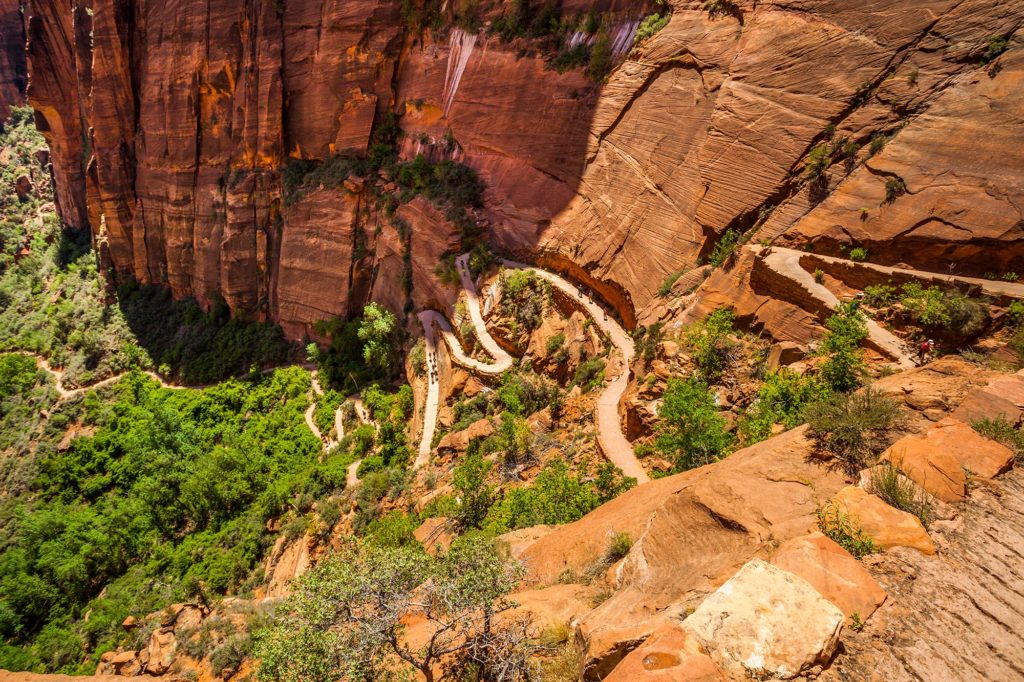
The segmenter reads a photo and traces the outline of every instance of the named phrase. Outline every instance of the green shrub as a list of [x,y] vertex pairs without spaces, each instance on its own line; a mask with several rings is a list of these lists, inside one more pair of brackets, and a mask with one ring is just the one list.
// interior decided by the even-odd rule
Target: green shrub
[[788,369],[783,368],[767,376],[762,384],[754,401],[743,413],[738,423],[738,431],[743,444],[747,445],[762,441],[769,437],[773,424],[781,424],[787,429],[793,428],[803,422],[803,412],[808,405],[826,399],[829,394],[828,389],[816,377],[802,376]]
[[943,290],[936,286],[925,287],[915,281],[903,285],[899,301],[910,315],[913,321],[933,331],[943,330],[962,338],[971,336],[977,333],[986,325],[988,318],[988,302],[970,297],[955,289]]
[[486,482],[492,464],[483,459],[480,453],[476,452],[467,456],[454,471],[452,487],[459,493],[458,503],[454,516],[462,529],[481,528],[496,498],[495,489]]
[[669,18],[668,14],[662,15],[658,13],[653,13],[644,18],[637,30],[634,39],[634,45],[641,43],[645,41],[654,35],[667,25]]
[[731,0],[706,0],[702,6],[712,20],[725,15],[735,15],[739,13],[739,7]]
[[702,379],[708,382],[717,381],[732,360],[735,344],[730,338],[733,328],[734,314],[731,310],[723,308],[712,312],[703,322],[693,325],[684,336],[684,341],[691,350]]
[[718,239],[708,258],[708,263],[713,267],[720,267],[726,264],[730,260],[739,244],[741,235],[738,231],[730,228]]
[[604,382],[606,364],[604,359],[599,357],[595,357],[579,364],[576,368],[572,382],[572,385],[579,386],[583,392],[588,392],[600,386]]
[[908,478],[902,475],[897,467],[888,462],[882,462],[870,470],[869,482],[867,487],[869,492],[879,497],[891,506],[914,515],[919,518],[923,525],[927,526],[932,518],[933,512],[931,500],[928,494]]
[[727,432],[724,418],[718,414],[714,397],[704,383],[692,378],[686,379],[670,378],[658,412],[659,420],[656,429],[655,447],[674,462],[674,470],[683,471],[713,462],[727,454],[732,444],[732,436]]
[[577,476],[570,474],[564,462],[556,460],[545,467],[530,486],[509,489],[489,511],[484,527],[492,532],[501,533],[520,528],[543,524],[557,525],[575,521],[599,505],[599,497],[594,487]]
[[550,356],[557,352],[564,345],[565,339],[565,333],[559,332],[552,336],[548,339],[545,346],[547,354]]
[[859,345],[868,335],[867,326],[863,315],[850,305],[842,305],[826,322],[827,331],[819,346],[817,354],[824,357],[825,361],[819,367],[819,374],[823,382],[833,391],[848,391],[858,386],[865,369],[864,363]]
[[884,447],[888,434],[902,425],[902,412],[895,400],[869,386],[858,392],[832,395],[829,399],[809,405],[805,414],[812,434],[823,448],[838,459],[848,473],[855,474],[865,467],[874,465],[874,458]]
[[499,280],[502,294],[498,306],[500,315],[514,319],[519,326],[528,331],[538,328],[542,320],[543,313],[550,298],[550,285],[531,270],[502,270]]
[[813,182],[820,180],[832,161],[830,146],[826,141],[815,145],[808,154],[805,163],[804,175],[807,180]]
[[869,306],[876,308],[885,306],[893,302],[896,297],[897,288],[889,284],[883,285],[869,285],[864,290],[864,303]]
[[997,34],[989,37],[986,43],[986,47],[981,59],[981,65],[986,65],[1003,53],[1008,48],[1008,41],[1006,37],[1002,35]]
[[850,260],[857,262],[862,262],[868,259],[868,252],[866,248],[860,247],[856,247],[850,250],[849,255]]
[[667,297],[671,292],[675,284],[682,275],[686,273],[689,269],[682,269],[668,276],[659,287],[658,291],[658,295],[663,298]]
[[396,510],[371,521],[365,535],[367,543],[380,547],[392,547],[417,546],[417,541],[414,536],[414,532],[418,525],[415,519],[404,512]]
[[608,546],[604,555],[604,561],[608,564],[612,564],[627,556],[633,545],[633,539],[629,533],[620,531],[612,534],[609,540]]
[[830,502],[816,510],[817,524],[821,532],[859,559],[878,550],[872,538],[862,531],[855,519],[851,519],[847,514],[834,503]]
[[611,71],[613,67],[613,58],[611,36],[606,32],[602,31],[592,45],[590,50],[590,54],[585,71],[586,75],[592,80],[596,82],[601,82]]
[[897,176],[886,178],[885,185],[885,196],[884,203],[892,203],[899,197],[906,193],[907,188],[903,179]]

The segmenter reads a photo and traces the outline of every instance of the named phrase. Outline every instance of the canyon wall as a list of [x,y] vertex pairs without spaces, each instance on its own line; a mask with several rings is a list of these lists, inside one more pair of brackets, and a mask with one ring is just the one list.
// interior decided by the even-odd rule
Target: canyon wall
[[[161,284],[206,303],[223,298],[234,312],[277,321],[296,339],[310,332],[314,320],[354,312],[372,297],[398,310],[447,304],[452,293],[431,274],[441,255],[459,248],[452,225],[427,205],[401,207],[413,237],[404,241],[371,201],[364,182],[327,187],[285,200],[284,179],[292,159],[323,160],[335,154],[365,154],[387,111],[398,113],[401,157],[452,158],[475,168],[485,185],[485,208],[476,218],[493,245],[585,280],[615,306],[628,324],[658,317],[660,283],[704,259],[727,230],[827,245],[863,242],[895,259],[959,257],[998,245],[998,267],[1013,267],[1023,256],[1021,166],[1017,50],[1024,5],[996,0],[798,0],[736,3],[733,11],[711,15],[699,1],[675,1],[667,27],[632,49],[637,24],[653,7],[621,2],[599,4],[618,66],[604,83],[596,84],[578,68],[558,72],[535,42],[502,40],[485,26],[506,9],[484,6],[485,28],[474,34],[453,26],[411,30],[398,0],[206,0],[198,5],[180,0],[27,0],[24,13],[30,100],[51,147],[58,208],[67,225],[90,228],[114,278]],[[814,146],[843,138],[861,146],[814,183],[805,182],[804,161]],[[903,176],[908,194],[877,211],[878,174]],[[965,177],[964,206],[990,201],[970,213],[942,199],[958,188]],[[851,205],[873,201],[870,220],[847,226]],[[883,152],[869,159],[869,142],[880,135],[891,140]],[[562,14],[586,14],[589,4],[563,5]],[[1009,52],[996,60],[992,38],[1004,39]],[[999,151],[996,174],[979,164]],[[925,246],[956,241],[959,252]],[[411,267],[412,295],[399,284]],[[912,247],[890,246],[910,233]],[[976,120],[970,130],[958,125],[966,116]]]
[[27,79],[27,70],[24,46],[25,41],[23,21],[21,11],[20,0],[0,0],[0,120],[6,120],[9,114],[9,106],[22,104],[24,100],[24,92]]

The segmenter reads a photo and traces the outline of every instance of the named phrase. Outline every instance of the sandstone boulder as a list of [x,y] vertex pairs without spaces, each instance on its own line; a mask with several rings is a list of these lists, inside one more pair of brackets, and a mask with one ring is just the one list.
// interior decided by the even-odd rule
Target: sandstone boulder
[[848,617],[855,613],[865,620],[883,603],[887,595],[861,563],[839,545],[819,532],[814,533],[787,541],[770,558],[771,563],[804,579],[825,598],[839,608]]
[[727,679],[693,634],[682,627],[678,621],[672,619],[659,627],[642,644],[623,659],[604,680],[608,682],[711,682]]
[[790,365],[804,358],[806,354],[806,349],[798,344],[790,341],[784,341],[772,345],[767,360],[767,369],[771,371]]
[[849,486],[840,490],[834,499],[835,504],[861,528],[875,543],[881,549],[900,546],[914,548],[925,554],[935,554],[934,544],[920,521],[916,516],[892,507],[876,496],[868,493],[859,487]]
[[26,175],[20,175],[15,181],[15,191],[20,201],[27,201],[34,193],[34,188],[30,178]]
[[985,478],[992,478],[1007,471],[1012,467],[1014,459],[1013,452],[1002,444],[984,437],[968,425],[952,417],[948,417],[938,422],[924,434],[924,439],[936,449],[947,452],[955,458],[962,468],[971,471],[973,475]]
[[448,518],[444,517],[427,518],[413,533],[415,539],[423,545],[427,552],[433,554],[439,550],[443,552],[447,550],[454,538],[454,530],[453,525]]
[[720,666],[734,674],[745,674],[758,678],[769,677],[792,678],[816,664],[827,662],[835,652],[845,616],[836,606],[827,601],[804,579],[761,560],[753,559],[707,599],[683,623],[683,629],[693,634]]
[[994,378],[986,386],[970,392],[950,416],[966,423],[985,418],[992,419],[1002,416],[1012,424],[1018,424],[1024,414],[1024,376],[1018,375],[1001,375]]
[[955,502],[963,499],[966,494],[966,478],[959,462],[948,450],[940,449],[924,438],[908,435],[899,440],[882,453],[880,460],[890,462],[921,487],[939,499],[946,502]]
[[486,438],[494,433],[494,427],[488,419],[480,419],[461,431],[447,434],[439,441],[437,448],[438,454],[459,453],[465,452],[472,440],[478,438]]
[[177,649],[177,641],[172,628],[162,628],[152,633],[146,651],[148,655],[148,660],[145,665],[145,672],[155,675],[161,675],[167,672],[173,663]]

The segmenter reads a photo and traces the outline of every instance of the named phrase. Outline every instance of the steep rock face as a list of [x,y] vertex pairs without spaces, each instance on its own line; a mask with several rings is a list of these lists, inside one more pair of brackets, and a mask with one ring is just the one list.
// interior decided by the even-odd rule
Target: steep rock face
[[27,68],[25,56],[25,34],[19,0],[0,0],[0,120],[6,120],[9,114],[9,106],[23,104],[25,87],[27,80]]
[[[875,172],[904,173],[911,195],[962,161],[954,148],[928,160],[920,149],[942,147],[953,119],[977,114],[977,131],[998,131],[983,149],[1016,149],[1014,33],[1024,20],[1020,3],[951,0],[740,2],[735,14],[713,17],[695,0],[677,0],[667,27],[625,57],[642,6],[616,7],[613,31],[625,62],[597,87],[578,69],[557,73],[541,55],[483,32],[408,30],[397,0],[254,2],[211,0],[202,12],[187,3],[113,0],[29,0],[25,11],[31,100],[52,148],[59,212],[67,224],[90,227],[119,276],[168,285],[176,295],[212,302],[222,297],[233,310],[280,321],[293,337],[309,332],[315,319],[356,309],[372,296],[397,309],[451,298],[431,275],[436,247],[456,248],[443,225],[419,208],[411,208],[414,238],[392,233],[387,219],[368,254],[332,242],[350,236],[345,223],[327,225],[336,212],[284,207],[282,177],[288,157],[321,160],[332,154],[367,152],[373,130],[389,110],[399,114],[401,157],[453,158],[474,167],[486,184],[484,225],[492,242],[585,281],[616,307],[628,326],[658,316],[657,287],[670,274],[695,266],[728,228],[744,230],[763,220],[758,233],[777,237],[802,218],[801,235],[833,242],[829,203],[802,182],[803,158],[831,129],[860,143],[915,116],[885,151],[841,182],[842,171],[832,170],[828,186],[850,195],[839,204],[861,202],[858,181],[877,194]],[[1004,243],[1007,268],[1015,257],[1013,156],[1005,153],[988,200],[975,161],[964,162],[977,217],[949,219],[955,227],[914,227],[921,240],[946,240],[952,230],[968,256],[981,245]],[[906,197],[870,238],[885,244],[931,210]],[[1012,52],[996,62],[999,74],[977,70],[990,35],[1010,36]],[[329,258],[293,250],[303,233],[330,235]],[[332,300],[295,304],[295,282],[331,292]]]
[[[872,158],[835,188],[828,198],[794,225],[786,237],[797,243],[810,241],[834,251],[838,244],[866,245],[873,261],[891,263],[904,262],[923,269],[946,272],[951,268],[959,274],[1000,273],[1024,269],[1024,186],[1020,170],[1024,163],[1024,153],[1014,137],[1019,134],[1024,100],[1009,93],[1019,92],[1024,80],[1024,54],[1012,49],[995,66],[966,74]],[[902,181],[906,192],[888,197],[888,188]]]

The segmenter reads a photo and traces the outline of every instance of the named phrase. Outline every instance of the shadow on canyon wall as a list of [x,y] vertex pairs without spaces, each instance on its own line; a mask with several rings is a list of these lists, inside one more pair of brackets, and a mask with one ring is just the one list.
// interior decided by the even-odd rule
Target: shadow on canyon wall
[[[660,285],[697,265],[728,234],[836,249],[864,242],[928,269],[955,252],[972,268],[1008,268],[1024,255],[1013,177],[1020,171],[1017,157],[1012,113],[985,103],[1008,102],[1022,71],[1013,64],[1024,6],[985,0],[971,5],[941,0],[922,10],[917,3],[808,3],[807,11],[740,1],[733,13],[716,16],[695,2],[673,1],[671,21],[632,54],[633,36],[648,6],[565,2],[563,17],[611,11],[599,24],[606,48],[625,62],[599,87],[578,68],[558,72],[532,39],[501,40],[493,33],[422,29],[426,21],[394,0],[214,0],[206,13],[191,12],[186,1],[94,0],[88,10],[71,0],[28,0],[25,8],[30,100],[51,146],[58,208],[68,225],[91,226],[105,263],[118,278],[131,276],[209,305],[221,297],[233,311],[279,322],[291,338],[302,338],[316,319],[351,314],[372,298],[397,310],[448,305],[455,294],[432,276],[437,264],[460,247],[458,233],[439,211],[419,200],[401,204],[396,220],[379,209],[366,179],[314,185],[292,200],[285,196],[290,159],[324,160],[339,155],[372,156],[372,133],[393,110],[403,129],[400,158],[454,159],[473,167],[486,186],[484,210],[474,214],[495,247],[587,282],[630,325],[666,314]],[[805,183],[812,151],[828,159],[823,177]],[[941,176],[953,166],[959,174],[957,193],[941,191]],[[891,177],[903,180],[907,193],[885,200]],[[568,44],[593,37],[569,33]],[[968,244],[952,253],[947,243]]]

